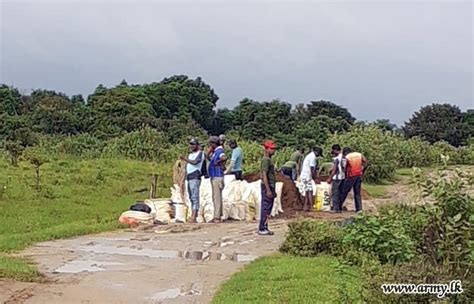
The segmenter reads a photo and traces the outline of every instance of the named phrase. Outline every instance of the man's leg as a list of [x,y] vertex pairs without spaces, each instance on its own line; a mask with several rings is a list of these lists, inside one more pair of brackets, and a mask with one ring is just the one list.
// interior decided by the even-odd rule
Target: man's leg
[[200,207],[199,204],[200,187],[201,181],[200,179],[194,179],[188,181],[188,188],[191,204],[192,210],[192,214],[191,221],[196,221],[197,215]]
[[264,231],[268,230],[268,219],[271,213],[271,211],[273,207],[274,197],[272,198],[268,198],[266,194],[266,190],[262,185],[261,190],[261,201],[260,214],[259,231]]
[[355,206],[356,212],[361,211],[362,211],[361,189],[361,186],[362,180],[360,176],[358,177],[356,177],[354,183],[353,187],[354,191],[354,196]]
[[219,187],[219,183],[218,178],[212,178],[211,181],[212,194],[214,210],[214,220],[220,220],[221,216],[220,217],[221,211],[220,205],[221,197],[221,193]]
[[224,186],[224,177],[223,177],[219,179],[219,193],[220,211],[220,218],[222,218],[223,214],[223,197],[222,195],[225,184]]
[[342,208],[340,200],[341,194],[340,196],[340,191],[341,181],[337,180],[333,180],[332,183],[332,210],[336,211],[337,212],[342,210]]
[[348,195],[350,191],[353,187],[355,179],[352,177],[350,177],[345,179],[340,187],[341,187],[341,194],[340,203],[341,209],[344,204],[345,200],[346,200]]

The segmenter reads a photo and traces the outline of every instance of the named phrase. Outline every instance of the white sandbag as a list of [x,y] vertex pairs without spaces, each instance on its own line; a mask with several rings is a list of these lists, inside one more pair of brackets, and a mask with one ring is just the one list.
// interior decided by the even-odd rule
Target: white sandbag
[[275,216],[283,212],[281,201],[282,190],[283,188],[283,183],[281,182],[277,182],[275,186],[276,186],[276,189],[275,190],[277,195],[274,201],[274,204],[271,212],[271,216]]
[[123,212],[119,218],[119,222],[123,224],[133,226],[141,224],[153,224],[153,220],[154,220],[152,215],[148,213],[139,211],[128,210],[128,211]]
[[320,211],[330,211],[331,201],[331,185],[326,182],[320,182],[322,183],[316,185],[315,198],[315,210]]
[[184,204],[174,204],[175,210],[175,221],[178,222],[182,222],[182,223],[186,222],[187,216],[187,206]]
[[154,217],[154,219],[162,223],[169,223],[171,220],[170,214],[171,208],[171,202],[169,199],[165,199],[161,198],[162,199],[148,199],[143,202],[148,205],[151,209],[152,210],[150,214]]

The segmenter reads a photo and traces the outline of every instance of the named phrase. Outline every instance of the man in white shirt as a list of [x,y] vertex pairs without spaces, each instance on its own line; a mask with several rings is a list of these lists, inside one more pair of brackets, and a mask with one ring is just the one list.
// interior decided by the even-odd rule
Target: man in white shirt
[[301,173],[301,182],[303,183],[303,187],[305,194],[303,211],[309,211],[314,202],[313,189],[312,183],[313,179],[316,183],[319,183],[318,178],[318,162],[317,157],[322,156],[322,149],[319,147],[314,147],[306,156],[303,161]]

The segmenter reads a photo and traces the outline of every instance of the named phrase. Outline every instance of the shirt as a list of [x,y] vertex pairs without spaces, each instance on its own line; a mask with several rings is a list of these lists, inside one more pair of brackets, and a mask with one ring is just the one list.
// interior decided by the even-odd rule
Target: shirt
[[231,161],[235,162],[234,163],[233,168],[231,168],[231,172],[242,171],[242,167],[243,155],[242,149],[239,147],[237,147],[232,150]]
[[274,164],[271,158],[264,156],[261,162],[261,173],[263,178],[263,175],[266,175],[268,180],[269,186],[273,189],[275,189],[276,181]]
[[290,161],[292,160],[288,161],[281,167],[283,167],[292,169],[296,169],[297,163],[294,161]]
[[346,163],[347,159],[343,157],[342,153],[339,154],[339,155],[333,158],[333,164],[336,169],[337,170],[335,175],[333,176],[333,180],[343,180],[345,179]]
[[305,180],[311,180],[312,178],[312,174],[311,167],[315,167],[313,168],[317,169],[317,163],[316,156],[314,152],[309,152],[304,159],[302,167],[301,178]]
[[223,177],[224,175],[224,167],[222,164],[218,164],[218,161],[222,158],[224,154],[224,150],[222,146],[220,146],[216,148],[216,149],[213,153],[210,162],[209,166],[208,173],[211,178],[216,177]]
[[295,151],[295,152],[291,154],[290,159],[290,161],[292,161],[296,163],[296,164],[300,164],[303,159],[303,153],[302,155],[300,151]]
[[201,151],[197,151],[195,152],[191,152],[188,157],[189,160],[197,160],[197,164],[196,165],[190,164],[192,163],[187,163],[186,168],[187,178],[188,180],[195,179],[200,179],[201,175],[201,171],[203,160],[204,162],[203,152]]
[[347,177],[353,177],[362,176],[363,172],[362,159],[362,154],[357,152],[352,152],[348,154],[345,157],[347,161]]

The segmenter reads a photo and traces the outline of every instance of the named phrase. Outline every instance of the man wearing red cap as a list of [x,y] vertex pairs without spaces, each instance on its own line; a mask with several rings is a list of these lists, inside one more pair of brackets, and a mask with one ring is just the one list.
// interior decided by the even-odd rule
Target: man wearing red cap
[[275,151],[277,147],[273,141],[268,140],[263,143],[264,149],[264,156],[261,162],[261,177],[262,181],[261,186],[261,197],[260,219],[258,235],[273,235],[274,233],[268,229],[268,219],[271,213],[276,195],[275,187],[276,185],[275,168],[273,162],[271,158]]

